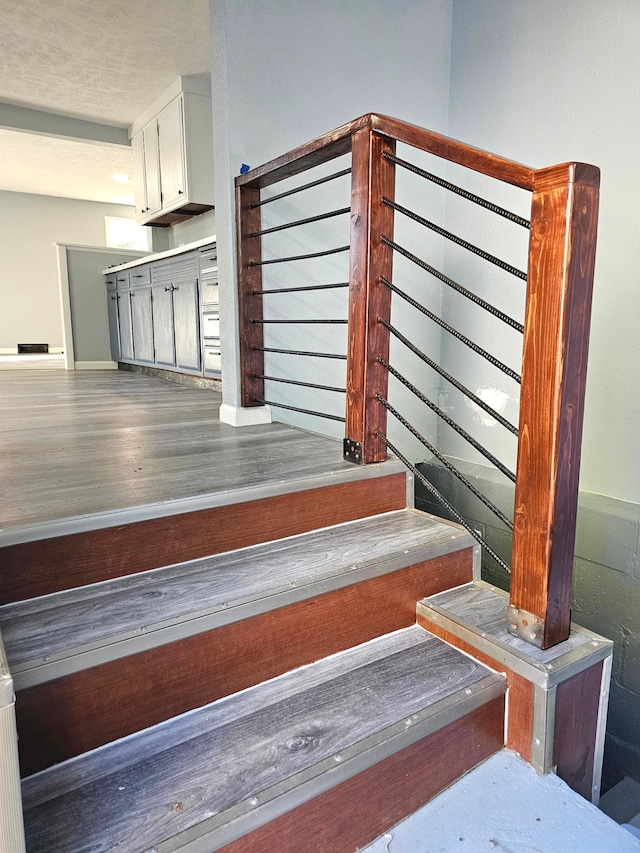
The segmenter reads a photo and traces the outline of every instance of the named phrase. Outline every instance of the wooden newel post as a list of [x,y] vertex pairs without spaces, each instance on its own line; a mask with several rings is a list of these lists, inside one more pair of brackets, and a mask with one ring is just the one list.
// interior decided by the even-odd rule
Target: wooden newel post
[[389,331],[377,321],[380,317],[390,320],[391,291],[379,281],[381,276],[392,280],[392,250],[380,240],[381,235],[393,239],[393,210],[382,202],[383,197],[395,200],[395,165],[382,157],[383,153],[395,154],[395,140],[376,134],[366,127],[352,136],[352,166],[348,344],[347,357],[345,459],[363,464],[382,461],[386,458],[386,445],[374,434],[377,430],[386,435],[386,409],[376,400],[376,393],[387,397],[388,373],[377,361],[378,356],[389,359]]
[[242,407],[261,405],[253,398],[264,399],[264,380],[254,378],[255,375],[264,375],[264,352],[253,350],[253,347],[263,347],[263,325],[252,320],[262,320],[262,297],[252,293],[262,289],[262,267],[251,265],[261,261],[261,237],[250,235],[261,231],[261,208],[252,206],[260,201],[260,189],[242,185],[236,187],[237,265],[239,300],[239,334],[240,356],[241,400]]
[[598,207],[599,170],[592,166],[573,162],[541,170],[534,173],[527,301],[524,339],[518,456],[510,602],[508,612],[509,631],[545,649],[568,638],[570,630],[572,581],[581,444]]

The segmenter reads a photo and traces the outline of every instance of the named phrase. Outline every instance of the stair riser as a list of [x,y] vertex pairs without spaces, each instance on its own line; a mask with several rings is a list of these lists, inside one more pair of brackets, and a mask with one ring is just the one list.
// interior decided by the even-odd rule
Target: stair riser
[[221,853],[262,853],[266,850],[276,850],[281,853],[348,853],[372,841],[448,787],[467,772],[500,749],[503,745],[504,699],[500,697],[422,740],[232,843],[220,848]]
[[594,663],[548,690],[543,689],[528,678],[510,668],[503,662],[476,648],[422,613],[419,606],[417,623],[426,630],[494,670],[505,674],[509,685],[506,745],[535,767],[541,774],[553,771],[578,793],[597,804],[599,797],[599,787],[602,755],[599,743],[599,731],[606,721],[606,703],[602,699],[608,695],[609,675],[602,660],[596,658]]
[[313,661],[415,623],[415,601],[472,579],[473,551],[469,548],[414,566],[386,574],[179,641],[19,691],[17,709],[22,775],[27,775],[78,754]]
[[403,473],[305,490],[122,525],[12,545],[0,550],[0,560],[4,570],[0,578],[0,604],[23,600],[222,552],[299,534],[319,528],[404,508],[406,504],[406,477]]

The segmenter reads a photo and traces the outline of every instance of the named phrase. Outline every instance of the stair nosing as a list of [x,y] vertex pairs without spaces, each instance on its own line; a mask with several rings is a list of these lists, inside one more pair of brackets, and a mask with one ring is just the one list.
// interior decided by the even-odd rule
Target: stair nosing
[[0,548],[36,541],[89,532],[171,516],[201,511],[309,490],[313,490],[349,482],[376,479],[406,472],[406,468],[395,459],[389,459],[379,465],[357,467],[345,462],[345,468],[329,473],[234,488],[195,496],[161,501],[26,525],[0,528]]
[[[95,666],[103,664],[190,637],[317,596],[331,592],[456,552],[469,547],[469,535],[456,529],[448,540],[414,546],[387,557],[365,561],[357,566],[316,575],[307,583],[277,587],[259,595],[247,596],[226,605],[217,605],[144,626],[145,630],[133,629],[43,657],[34,658],[11,666],[15,689],[21,690]],[[398,515],[417,512],[409,509],[381,515]],[[298,538],[301,542],[312,534],[307,533],[286,539]],[[358,521],[351,521],[334,527],[358,525]],[[248,546],[254,550],[269,545]],[[65,592],[51,594],[59,596]],[[107,585],[111,581],[100,582]]]
[[[229,727],[245,719],[244,730],[249,731],[263,719],[262,710],[271,707],[265,734],[275,748],[312,719],[327,720],[332,737],[317,757],[313,751],[270,770],[257,755],[262,789],[241,780],[236,794],[221,811],[208,818],[206,808],[191,814],[192,825],[182,831],[179,820],[163,821],[164,842],[152,841],[156,853],[212,851],[247,832],[264,823],[344,781],[506,693],[506,679],[415,625],[331,656],[155,726],[28,777],[22,782],[26,813],[49,802],[54,814],[64,814],[64,801],[57,798],[70,794],[85,801],[84,786],[102,785],[94,804],[100,809],[109,801],[114,784],[127,785],[127,773],[137,775],[153,767],[159,779],[176,760],[182,768],[165,789],[185,792],[189,755],[202,754],[195,773],[205,772],[220,749],[207,744],[225,743]],[[340,721],[351,684],[356,689],[357,703],[352,710],[367,709],[370,677],[375,696],[380,682],[380,706],[368,725],[362,725],[347,740],[333,721]],[[415,680],[434,651],[436,668],[422,688]],[[394,657],[408,652],[398,683],[383,674],[395,672]],[[153,774],[130,792],[141,809],[143,801],[136,800],[149,784],[155,791]],[[244,746],[242,723],[235,733],[236,747],[254,753],[253,741]],[[119,834],[129,831],[115,820],[113,839]],[[234,768],[232,752],[222,765]],[[46,828],[46,812],[35,819]],[[372,666],[371,675],[365,677],[363,668]],[[321,705],[313,705],[315,695],[321,698]],[[167,753],[159,765],[156,755]],[[308,692],[308,699],[293,698]],[[274,721],[287,720],[284,726]]]
[[505,694],[506,682],[502,676],[490,672],[470,688],[463,688],[445,697],[410,717],[411,725],[402,720],[342,750],[338,756],[331,756],[287,779],[262,791],[258,795],[197,824],[181,833],[154,845],[152,853],[211,853],[340,784],[409,746],[457,721],[483,705]]

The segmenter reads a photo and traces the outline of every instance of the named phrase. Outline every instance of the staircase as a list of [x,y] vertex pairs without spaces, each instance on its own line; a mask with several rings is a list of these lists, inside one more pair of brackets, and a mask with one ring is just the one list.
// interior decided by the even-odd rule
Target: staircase
[[[367,844],[501,748],[505,741],[542,774],[557,770],[577,791],[598,802],[612,643],[571,626],[572,564],[599,178],[597,168],[575,162],[536,171],[385,116],[369,114],[237,178],[241,423],[252,423],[250,408],[268,406],[344,423],[344,460],[338,473],[259,481],[266,440],[236,463],[255,474],[252,483],[236,490],[228,481],[216,499],[150,512],[142,508],[64,523],[38,535],[16,536],[1,549],[0,626],[7,652],[0,662],[1,736],[7,764],[0,799],[7,850],[23,850],[17,778],[11,779],[15,739],[12,693],[15,686],[26,847],[29,852],[209,853],[214,850],[349,853]],[[395,201],[396,165],[530,232],[526,273]],[[402,334],[392,321],[392,293],[522,387],[518,428]],[[522,324],[428,263],[393,237],[396,212],[527,284],[526,309]],[[522,375],[414,299],[392,279],[395,252],[522,335]],[[513,521],[474,486],[388,398],[389,375],[451,428],[516,486]],[[515,473],[435,403],[391,360],[390,336],[519,440]],[[513,532],[512,567],[388,438],[388,413]],[[532,193],[530,221],[395,155],[398,143]],[[277,224],[262,221],[262,205],[345,177],[351,173],[351,205]],[[350,243],[299,254],[303,239],[291,256],[262,250],[263,238],[349,213]],[[294,276],[276,288],[263,267],[349,254],[348,282]],[[269,306],[270,297],[348,288],[347,318],[332,315],[333,305],[290,317]],[[385,461],[389,449],[461,524],[447,524],[412,508],[413,480],[396,460]],[[350,153],[351,167],[262,199],[261,190]],[[479,581],[480,547],[511,574],[510,598]],[[316,328],[346,329],[346,354]],[[345,396],[344,417],[321,402],[324,393]],[[331,379],[318,364],[346,365],[345,378]],[[272,384],[296,387],[293,398],[272,398]],[[315,363],[311,376],[297,376],[289,364]],[[285,329],[283,343],[263,329]],[[313,409],[294,395],[307,394]]]
[[[391,461],[373,478],[357,469],[338,485],[299,481],[287,495],[257,496],[264,517],[271,519],[272,538],[252,525],[254,502],[245,489],[220,510],[235,515],[248,545],[150,569],[123,562],[117,576],[95,581],[95,563],[86,569],[88,582],[0,607],[0,626],[14,682],[27,850],[72,853],[83,850],[164,851],[259,850],[354,850],[376,837],[503,746],[505,680],[416,624],[416,601],[472,580],[476,549],[468,533],[406,506],[405,474]],[[287,535],[304,499],[317,508],[318,523],[304,532]],[[359,519],[350,498],[366,483],[371,514]],[[128,531],[145,549],[148,520]],[[96,533],[97,543],[116,531],[106,527]],[[207,522],[216,527],[215,510],[208,509]]]

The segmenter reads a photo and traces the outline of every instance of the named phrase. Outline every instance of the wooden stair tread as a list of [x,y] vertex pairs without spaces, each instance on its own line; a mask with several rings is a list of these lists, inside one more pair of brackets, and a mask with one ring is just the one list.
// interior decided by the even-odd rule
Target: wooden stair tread
[[598,645],[600,641],[603,646],[610,646],[610,641],[600,637],[596,642],[594,634],[574,626],[567,640],[545,650],[541,649],[521,638],[509,633],[507,626],[507,607],[509,599],[507,593],[483,581],[473,581],[462,586],[429,596],[418,604],[418,610],[426,614],[433,613],[452,618],[478,636],[500,646],[507,651],[520,655],[528,660],[545,666],[565,656],[586,651],[584,647]]
[[115,849],[128,853],[156,847],[160,850],[179,849],[166,839],[207,839],[207,850],[214,850],[342,780],[459,718],[505,693],[504,679],[415,625],[309,665],[29,777],[22,783],[28,851],[46,850],[50,853]]
[[261,545],[254,546],[11,604],[0,607],[0,628],[17,689],[89,666],[192,635],[314,595],[471,546],[473,542],[466,533],[413,510],[402,510]]

